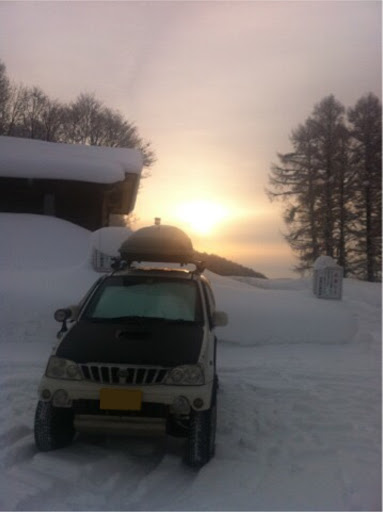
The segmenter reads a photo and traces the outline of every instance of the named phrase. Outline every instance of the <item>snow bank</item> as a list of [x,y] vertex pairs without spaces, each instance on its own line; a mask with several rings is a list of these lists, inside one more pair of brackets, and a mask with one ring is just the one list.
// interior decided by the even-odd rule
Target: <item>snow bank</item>
[[[20,307],[24,303],[27,310],[29,299],[39,291],[39,298],[35,303],[35,311],[44,316],[53,314],[54,309],[78,302],[87,289],[99,276],[90,267],[91,252],[94,247],[112,256],[117,255],[120,242],[128,237],[131,231],[126,228],[104,228],[93,233],[68,222],[53,217],[23,214],[0,214],[0,230],[9,242],[0,246],[0,267],[6,272],[2,279],[3,294],[18,294]],[[215,292],[218,307],[229,314],[229,326],[216,329],[221,340],[243,345],[307,343],[328,344],[350,342],[357,333],[355,319],[343,301],[328,301],[316,299],[312,294],[310,280],[268,280],[253,278],[226,278],[207,272]]]
[[237,276],[231,276],[232,279],[258,288],[270,290],[270,289],[285,290],[304,290],[312,288],[311,279],[307,278],[301,278],[297,279],[289,278],[284,278],[264,279],[251,277]]
[[26,214],[12,214],[0,213],[0,231],[3,241],[0,245],[0,317],[8,320],[0,322],[0,341],[5,342],[10,339],[14,342],[35,342],[44,340],[50,346],[58,329],[58,325],[53,318],[53,314],[56,309],[78,302],[98,276],[91,268],[90,263],[91,248],[89,231],[72,223],[49,216]]
[[[357,331],[357,327],[354,317],[342,301],[327,301],[316,299],[312,294],[308,281],[304,280],[280,280],[281,287],[278,286],[279,279],[274,281],[267,290],[263,288],[269,280],[262,280],[250,281],[247,286],[237,280],[215,276],[211,276],[215,291],[218,308],[229,312],[229,325],[225,328],[216,329],[223,340],[244,345],[278,344],[289,343],[308,343],[329,344],[350,342]],[[257,283],[263,287],[257,287]]]
[[0,232],[3,240],[0,246],[0,269],[15,270],[56,270],[60,268],[69,268],[84,263],[89,258],[89,231],[81,227],[61,219],[41,215],[0,213]]
[[143,157],[141,152],[135,149],[92,146],[48,142],[30,139],[0,136],[0,176],[18,178],[38,178],[83,181],[98,183],[112,183],[124,180],[126,173],[140,174],[143,166]]
[[91,244],[93,248],[107,255],[112,257],[116,257],[120,256],[119,249],[123,242],[131,235],[132,231],[130,228],[124,227],[106,227],[95,231],[91,233]]

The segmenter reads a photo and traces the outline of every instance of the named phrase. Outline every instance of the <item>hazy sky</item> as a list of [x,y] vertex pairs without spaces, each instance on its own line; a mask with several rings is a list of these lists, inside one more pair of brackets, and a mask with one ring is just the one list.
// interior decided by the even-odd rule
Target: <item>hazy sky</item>
[[[347,107],[353,106],[362,95],[371,92],[381,97],[381,1],[206,1],[102,2],[94,1],[32,2],[2,1],[0,5],[0,57],[6,65],[8,76],[17,83],[40,86],[50,97],[66,101],[74,100],[80,92],[89,92],[136,123],[143,138],[151,141],[157,156],[151,178],[144,181],[136,205],[139,227],[152,223],[154,216],[161,217],[163,223],[175,224],[188,230],[197,249],[216,253],[254,268],[270,277],[290,276],[294,259],[282,236],[281,204],[271,204],[265,194],[270,166],[277,161],[276,153],[290,151],[289,134],[309,116],[315,104],[331,93]],[[187,222],[192,199],[202,201],[194,208],[197,233]],[[223,219],[209,232],[209,221],[215,214]],[[207,202],[214,202],[211,213],[205,210]]]

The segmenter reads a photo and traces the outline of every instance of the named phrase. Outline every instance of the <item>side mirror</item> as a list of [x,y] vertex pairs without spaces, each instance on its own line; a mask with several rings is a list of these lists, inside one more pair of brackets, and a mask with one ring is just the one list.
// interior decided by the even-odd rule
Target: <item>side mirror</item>
[[226,313],[221,311],[216,311],[213,315],[213,319],[212,317],[214,327],[222,327],[227,325],[228,323],[228,317]]
[[76,320],[77,317],[79,312],[79,308],[77,305],[73,305],[66,308],[59,309],[54,313],[54,317],[56,321],[61,322],[63,322],[67,320]]
[[71,317],[71,312],[69,308],[65,308],[67,309],[59,309],[55,311],[54,315],[54,319],[59,322],[63,322],[67,320]]
[[67,320],[75,321],[78,315],[79,311],[79,306],[75,305],[67,308],[59,309],[54,313],[54,317],[57,322],[62,322],[62,326],[60,330],[57,334],[57,338],[60,339],[64,333],[68,331],[67,324]]

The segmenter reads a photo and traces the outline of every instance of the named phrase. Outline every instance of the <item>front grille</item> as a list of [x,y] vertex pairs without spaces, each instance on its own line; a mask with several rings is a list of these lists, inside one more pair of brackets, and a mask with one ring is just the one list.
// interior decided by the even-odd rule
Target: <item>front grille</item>
[[80,365],[81,370],[84,380],[90,381],[102,384],[139,385],[151,385],[163,383],[169,369],[170,368],[154,367],[130,366],[121,366],[102,364],[89,363]]

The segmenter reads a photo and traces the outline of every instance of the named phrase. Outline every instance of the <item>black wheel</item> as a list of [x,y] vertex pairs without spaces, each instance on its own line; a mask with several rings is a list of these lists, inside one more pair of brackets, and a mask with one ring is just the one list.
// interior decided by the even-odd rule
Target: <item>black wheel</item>
[[215,457],[215,442],[216,436],[217,414],[217,397],[218,383],[218,379],[216,376],[214,387],[211,407],[210,412],[210,425],[209,448],[209,455],[210,453],[209,459]]
[[50,402],[45,402],[39,401],[36,408],[34,428],[35,444],[40,451],[48,451],[64,447],[70,444],[74,438],[75,432],[73,425],[73,413],[71,409],[54,407]]
[[190,466],[198,469],[208,462],[215,455],[215,438],[217,413],[216,392],[216,385],[214,385],[213,392],[212,401],[210,409],[201,412],[193,411],[191,416],[189,433],[186,446],[185,463]]

